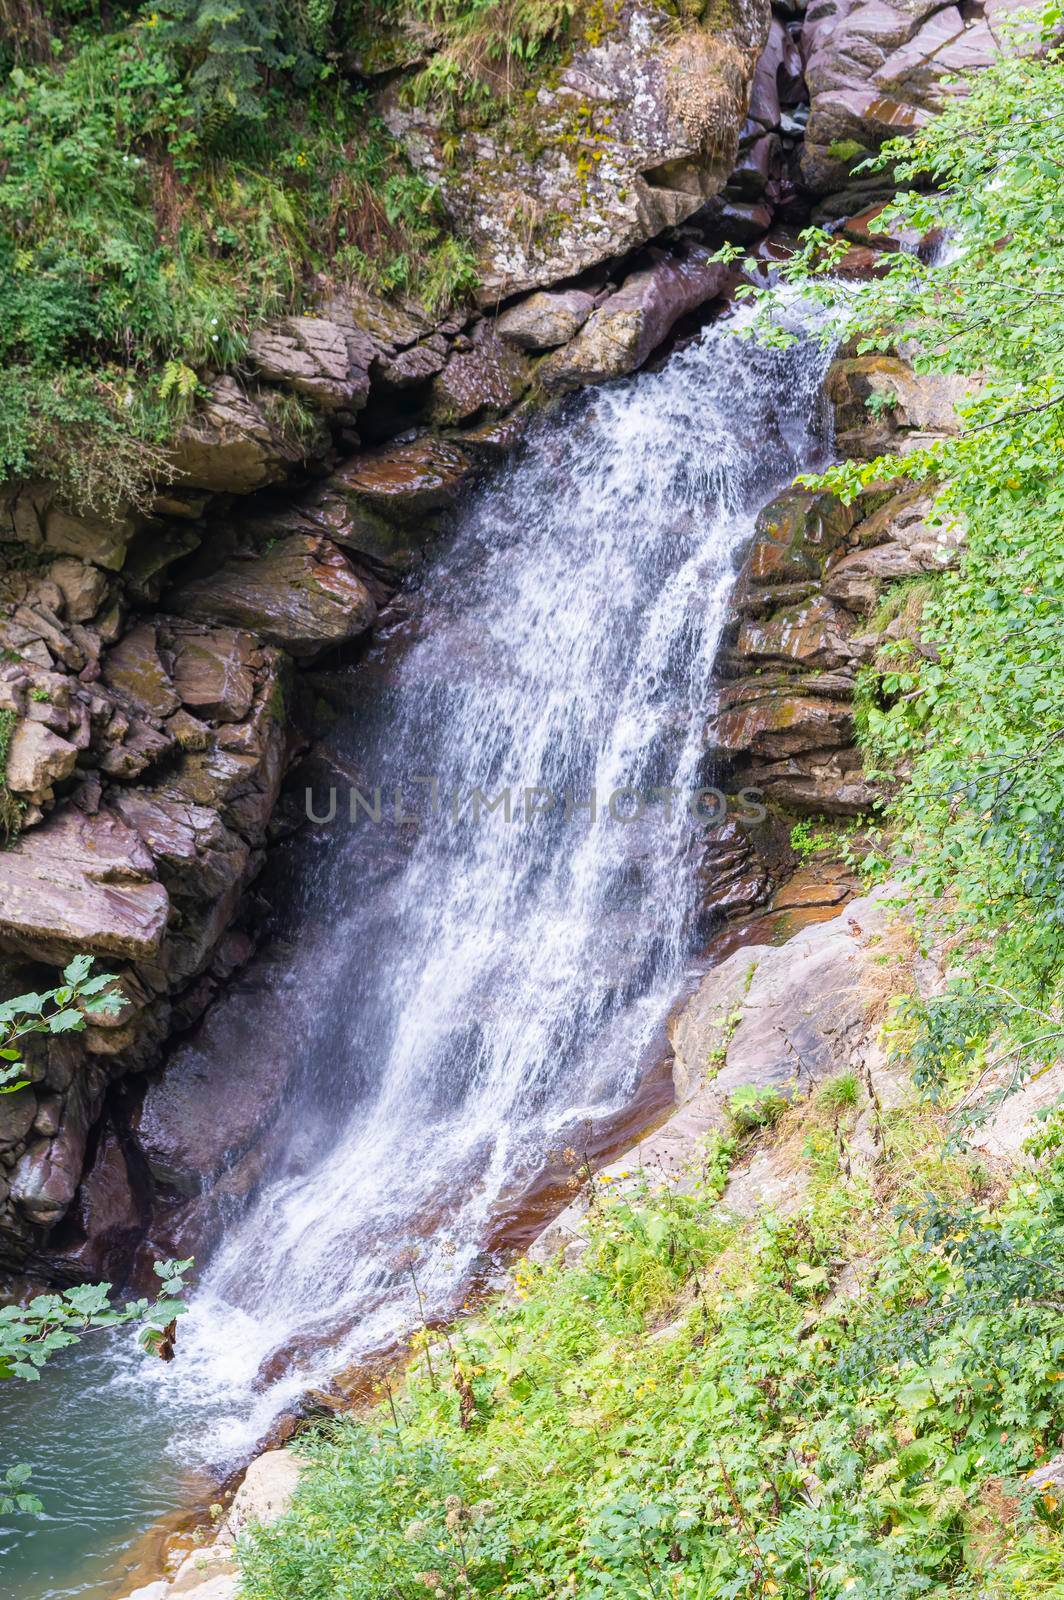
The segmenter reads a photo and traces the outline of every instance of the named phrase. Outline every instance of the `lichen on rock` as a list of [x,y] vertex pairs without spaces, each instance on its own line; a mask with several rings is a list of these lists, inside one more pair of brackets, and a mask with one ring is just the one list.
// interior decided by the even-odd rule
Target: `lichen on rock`
[[763,0],[733,0],[710,5],[702,21],[677,24],[674,13],[659,0],[621,0],[603,25],[584,24],[565,63],[518,96],[489,123],[446,132],[439,107],[411,105],[395,86],[384,93],[383,113],[392,132],[401,139],[414,166],[438,186],[448,210],[476,251],[481,305],[495,305],[527,289],[549,285],[626,252],[685,220],[723,186],[732,170],[754,69],[769,30],[769,7]]

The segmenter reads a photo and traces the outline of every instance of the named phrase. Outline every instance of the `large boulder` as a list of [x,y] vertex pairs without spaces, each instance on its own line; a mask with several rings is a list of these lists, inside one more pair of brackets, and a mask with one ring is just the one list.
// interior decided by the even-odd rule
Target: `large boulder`
[[[291,1048],[292,997],[287,991],[284,957],[265,952],[230,982],[225,994],[208,1013],[198,1031],[173,1053],[163,1073],[150,1083],[132,1124],[136,1143],[157,1181],[183,1195],[204,1193],[262,1137],[281,1112],[287,1084],[300,1067],[299,1053]],[[245,1028],[249,1005],[264,1019],[264,1031],[252,1038]]]
[[504,110],[458,130],[431,104],[415,105],[395,86],[385,93],[382,113],[415,165],[439,189],[452,216],[473,243],[481,281],[477,296],[491,306],[525,289],[549,285],[632,249],[689,217],[724,184],[733,167],[754,68],[767,36],[770,14],[766,0],[737,0],[709,5],[700,23],[677,23],[676,11],[661,0],[622,0],[617,8],[577,13],[572,50],[555,74],[541,76],[533,95],[514,94]]
[[230,561],[209,577],[191,582],[177,590],[170,601],[176,611],[199,618],[213,619],[250,629],[262,639],[283,648],[298,657],[309,656],[362,634],[376,617],[376,605],[368,589],[338,549],[328,540],[296,536],[284,539],[260,555]]
[[522,349],[530,351],[544,351],[566,343],[575,336],[593,310],[596,301],[591,294],[578,289],[535,292],[503,312],[497,319],[496,329],[500,337]]
[[377,352],[372,340],[349,333],[337,323],[321,317],[293,316],[255,332],[249,342],[249,353],[261,375],[311,399],[323,411],[356,413],[367,401],[370,385],[368,369]]
[[268,415],[268,396],[248,393],[230,376],[217,378],[206,401],[180,430],[167,456],[169,467],[180,489],[203,489],[213,492],[244,494],[282,481],[313,452],[311,440],[301,438],[279,418]]
[[471,463],[467,454],[454,444],[427,436],[357,455],[341,467],[329,480],[330,487],[349,504],[353,516],[369,512],[405,527],[421,522],[425,515],[452,506],[470,477]]
[[681,317],[722,294],[732,281],[731,269],[713,260],[710,251],[698,247],[680,256],[660,253],[648,268],[630,274],[618,292],[612,295],[593,313],[573,341],[544,359],[537,371],[538,380],[546,389],[563,391],[616,378],[637,369],[658,346]]
[[76,765],[77,753],[75,746],[37,721],[24,720],[18,724],[10,741],[4,775],[6,786],[17,796],[37,805],[52,797],[53,785],[70,777]]

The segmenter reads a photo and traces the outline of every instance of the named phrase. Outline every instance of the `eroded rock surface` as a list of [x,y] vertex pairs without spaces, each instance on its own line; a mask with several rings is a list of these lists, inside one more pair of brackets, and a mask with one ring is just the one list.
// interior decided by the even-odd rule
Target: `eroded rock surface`
[[[801,161],[802,180],[816,195],[854,189],[849,170],[891,138],[919,128],[953,96],[964,92],[962,75],[989,65],[1001,50],[1001,23],[1017,7],[1016,0],[990,0],[974,7],[938,4],[938,0],[904,0],[892,5],[883,0],[811,0],[806,13],[801,45],[810,100],[810,113]],[[889,176],[857,183],[857,187],[889,191]]]
[[240,1586],[235,1547],[239,1534],[250,1525],[267,1526],[285,1513],[297,1488],[301,1467],[300,1457],[294,1450],[278,1449],[267,1451],[252,1462],[233,1498],[214,1538],[207,1546],[187,1556],[170,1579],[161,1579],[140,1587],[127,1596],[126,1600],[201,1600],[235,1600]]
[[397,89],[384,97],[384,120],[403,142],[413,164],[438,186],[450,211],[474,244],[481,281],[478,296],[482,305],[494,305],[526,289],[554,284],[606,259],[620,256],[689,217],[723,186],[733,167],[754,68],[768,33],[769,7],[761,0],[709,5],[700,24],[676,25],[675,14],[653,0],[621,0],[590,20],[557,75],[540,83],[531,102],[518,95],[506,115],[454,134],[430,108],[409,105]]
[[712,260],[710,250],[697,248],[681,255],[658,255],[651,265],[630,275],[616,293],[608,297],[569,343],[543,360],[537,371],[537,380],[547,389],[564,391],[622,376],[638,368],[665,338],[679,318],[721,295],[733,280],[731,269]]
[[[807,1091],[811,1085],[848,1070],[882,1067],[882,1053],[877,1044],[879,1002],[884,986],[882,951],[897,912],[894,887],[888,885],[844,907],[837,915],[804,928],[781,945],[755,944],[741,947],[710,971],[670,1026],[676,1106],[669,1118],[624,1156],[604,1167],[602,1175],[621,1186],[635,1173],[654,1184],[694,1183],[706,1134],[727,1125],[727,1104],[734,1091],[745,1086],[774,1087],[789,1097]],[[529,1254],[534,1259],[548,1259],[560,1250],[580,1251],[580,1221],[587,1202],[580,1198],[545,1229]]]
[[[857,671],[913,630],[902,615],[875,625],[874,612],[893,583],[938,573],[956,562],[961,541],[960,530],[930,520],[933,490],[910,486],[897,491],[870,491],[848,507],[831,493],[789,490],[765,507],[757,519],[754,543],[740,575],[735,598],[739,619],[733,642],[720,653],[717,691],[707,730],[708,744],[735,764],[736,780],[756,785],[773,802],[800,811],[857,814],[867,809],[875,796],[865,777],[854,734],[853,699]],[[843,358],[834,364],[826,388],[835,405],[842,448],[866,456],[957,430],[955,407],[970,386],[960,380],[917,377],[899,358]],[[898,401],[885,418],[870,413],[865,402],[885,384]]]
[[261,555],[228,563],[209,577],[176,590],[171,602],[178,612],[251,628],[258,636],[297,657],[312,656],[324,648],[357,637],[373,623],[377,608],[368,590],[339,550],[327,540],[295,536],[278,542]]

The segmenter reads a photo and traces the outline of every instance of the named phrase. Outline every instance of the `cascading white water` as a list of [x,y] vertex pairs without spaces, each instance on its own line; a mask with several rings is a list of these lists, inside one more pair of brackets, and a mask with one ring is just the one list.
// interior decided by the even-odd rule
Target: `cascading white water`
[[[305,931],[286,981],[287,1048],[307,1063],[293,1116],[315,1127],[231,1229],[197,1287],[172,1367],[139,1366],[129,1381],[162,1387],[184,1452],[221,1461],[248,1447],[288,1397],[411,1323],[411,1281],[396,1259],[405,1241],[419,1238],[418,1286],[431,1310],[447,1304],[482,1244],[489,1215],[516,1171],[534,1167],[559,1127],[607,1110],[630,1093],[636,1068],[682,979],[696,899],[697,822],[685,801],[701,782],[709,685],[735,571],[759,505],[814,457],[825,352],[812,340],[769,353],[718,327],[650,373],[583,396],[538,426],[521,454],[468,500],[452,547],[433,565],[417,599],[424,633],[403,651],[376,718],[353,720],[342,741],[364,794],[383,786],[384,817],[349,825],[346,793],[319,841],[319,867],[305,887]],[[439,780],[440,812],[417,825],[390,821],[395,786],[426,812],[430,790],[414,778]],[[292,1340],[305,1354],[271,1384],[255,1380],[272,1353]],[[509,785],[514,811],[472,814],[471,790],[496,796]]]

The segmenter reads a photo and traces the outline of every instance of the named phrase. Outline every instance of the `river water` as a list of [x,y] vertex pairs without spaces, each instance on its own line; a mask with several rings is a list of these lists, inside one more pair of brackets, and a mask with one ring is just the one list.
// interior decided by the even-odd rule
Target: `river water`
[[[351,709],[335,731],[335,753],[364,798],[351,822],[347,788],[339,788],[335,820],[318,824],[293,912],[298,936],[280,985],[287,1047],[296,1062],[282,1142],[267,1180],[200,1273],[172,1366],[138,1360],[125,1345],[79,1354],[42,1384],[30,1404],[10,1386],[0,1400],[3,1458],[37,1462],[51,1522],[0,1532],[5,1595],[21,1600],[76,1594],[107,1600],[122,1588],[105,1575],[135,1531],[190,1495],[196,1472],[238,1461],[282,1407],[310,1383],[388,1343],[421,1314],[455,1306],[505,1198],[583,1125],[623,1106],[690,963],[699,921],[698,840],[706,821],[693,797],[707,776],[703,725],[732,583],[760,505],[822,451],[820,393],[826,354],[815,341],[767,352],[716,326],[653,372],[583,395],[538,423],[517,456],[467,499],[457,529],[411,599],[412,618],[382,650],[371,697],[350,670]],[[261,1027],[252,1004],[241,1021],[252,1041]],[[325,787],[312,796],[321,817],[331,802]]]

